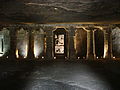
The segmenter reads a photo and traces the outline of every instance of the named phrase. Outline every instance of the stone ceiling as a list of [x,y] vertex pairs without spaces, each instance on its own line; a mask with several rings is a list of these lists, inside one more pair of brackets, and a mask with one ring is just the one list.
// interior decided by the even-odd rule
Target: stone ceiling
[[3,23],[9,22],[10,23],[63,23],[80,22],[119,22],[120,20],[120,0],[0,0],[0,22]]

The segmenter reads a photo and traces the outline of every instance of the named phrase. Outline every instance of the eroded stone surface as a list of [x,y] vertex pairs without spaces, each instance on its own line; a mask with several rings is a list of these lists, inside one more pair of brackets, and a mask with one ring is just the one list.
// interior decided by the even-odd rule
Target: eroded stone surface
[[78,22],[87,21],[85,22],[94,21],[119,21],[120,19],[120,1],[118,0],[1,0],[0,7],[0,21],[3,22],[35,22],[40,23],[57,22]]

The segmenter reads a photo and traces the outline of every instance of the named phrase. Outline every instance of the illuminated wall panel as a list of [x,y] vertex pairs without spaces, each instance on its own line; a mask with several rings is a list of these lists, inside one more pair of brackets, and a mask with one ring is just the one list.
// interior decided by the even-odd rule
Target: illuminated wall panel
[[55,53],[58,54],[64,54],[64,34],[60,34],[62,35],[55,35]]
[[3,55],[7,54],[8,51],[10,47],[10,41],[9,30],[7,28],[3,28],[0,32],[0,57],[5,56]]
[[112,45],[113,57],[115,57],[120,58],[120,28],[117,27],[113,29],[112,32]]
[[45,51],[45,34],[43,30],[41,29],[39,30],[35,30],[33,31],[34,35],[34,54],[35,58],[42,57]]
[[4,47],[4,35],[0,35],[0,54],[3,54],[4,53],[4,49],[3,51]]
[[28,32],[22,28],[19,30],[18,29],[17,35],[17,39],[16,40],[17,44],[16,49],[16,56],[19,57],[23,58],[27,58],[28,51],[28,47],[29,39]]

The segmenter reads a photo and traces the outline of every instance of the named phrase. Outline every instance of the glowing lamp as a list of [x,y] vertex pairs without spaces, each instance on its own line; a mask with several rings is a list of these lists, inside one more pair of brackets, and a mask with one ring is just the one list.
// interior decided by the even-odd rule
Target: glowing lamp
[[113,58],[115,58],[114,56]]
[[19,58],[18,52],[18,48],[16,51],[16,58]]

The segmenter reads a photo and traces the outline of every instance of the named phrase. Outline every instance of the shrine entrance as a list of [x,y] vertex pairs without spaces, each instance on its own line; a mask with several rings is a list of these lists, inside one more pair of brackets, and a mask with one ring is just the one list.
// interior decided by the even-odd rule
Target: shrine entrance
[[63,28],[58,28],[53,32],[54,36],[53,40],[54,42],[53,49],[54,53],[53,51],[54,55],[54,58],[61,59],[65,58],[66,56],[67,58],[67,44],[68,40],[67,37],[67,33],[65,29]]

